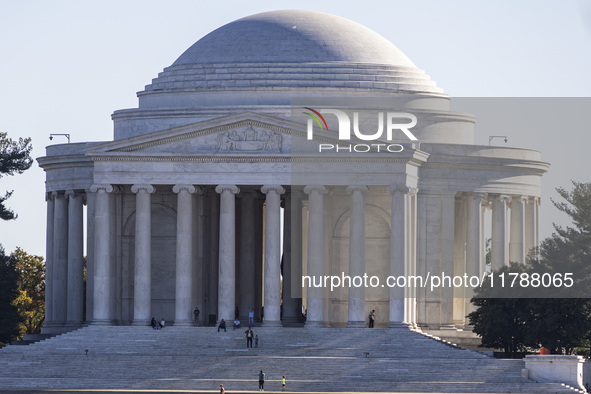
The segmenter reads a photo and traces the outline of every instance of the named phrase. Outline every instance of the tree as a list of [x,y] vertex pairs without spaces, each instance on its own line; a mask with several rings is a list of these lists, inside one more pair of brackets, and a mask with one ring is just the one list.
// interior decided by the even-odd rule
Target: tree
[[4,248],[0,245],[0,347],[4,344],[14,339],[18,336],[20,319],[18,309],[13,302],[18,297],[18,273],[15,265],[14,260],[5,255]]
[[559,354],[569,354],[577,347],[588,345],[591,334],[591,183],[581,183],[573,182],[574,190],[556,189],[565,202],[552,201],[558,209],[571,217],[574,226],[563,228],[555,225],[556,232],[542,242],[538,253],[530,253],[527,265],[512,264],[494,273],[495,277],[504,272],[525,272],[532,278],[533,274],[564,278],[564,273],[569,273],[573,280],[573,286],[549,286],[529,287],[520,292],[510,293],[498,287],[495,289],[485,282],[482,288],[475,290],[476,296],[470,301],[479,308],[468,316],[475,332],[482,336],[482,345],[503,348],[508,354],[529,346],[536,348],[542,345]]
[[[0,178],[6,175],[12,175],[16,173],[20,174],[31,167],[33,161],[30,155],[32,147],[30,138],[19,138],[18,142],[8,138],[7,133],[0,132]],[[0,196],[0,218],[4,220],[11,220],[17,218],[17,214],[4,206],[4,202],[12,195],[13,191],[8,191],[4,196]]]
[[10,256],[18,273],[18,294],[13,303],[17,308],[20,316],[19,337],[29,334],[39,334],[44,321],[45,283],[45,266],[43,257],[28,254],[19,247]]
[[[483,286],[475,289],[475,296],[471,301],[478,309],[468,315],[469,320],[474,332],[482,337],[482,347],[503,348],[507,357],[512,357],[518,352],[526,350],[527,328],[527,322],[529,306],[529,300],[522,298],[502,298],[498,287],[491,286],[488,276]],[[513,263],[509,266],[504,267],[494,272],[497,278],[499,274],[513,272],[526,272],[526,267],[519,264]]]

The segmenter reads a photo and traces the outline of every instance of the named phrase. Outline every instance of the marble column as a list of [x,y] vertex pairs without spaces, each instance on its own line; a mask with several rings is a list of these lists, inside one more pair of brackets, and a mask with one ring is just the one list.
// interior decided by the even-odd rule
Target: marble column
[[506,195],[500,195],[495,197],[492,203],[492,230],[491,234],[492,238],[491,243],[491,266],[492,270],[496,270],[508,264],[507,231],[507,204],[511,201],[510,196]]
[[[481,278],[481,266],[483,265],[482,258],[482,250],[484,247],[481,234],[482,224],[482,202],[487,198],[485,193],[474,193],[467,199],[467,221],[466,244],[466,273],[468,277],[477,276]],[[465,316],[476,309],[470,301],[474,294],[473,288],[466,288],[465,299]],[[469,319],[465,318],[465,325],[469,325]]]
[[[365,205],[364,196],[368,191],[368,187],[361,185],[354,185],[346,187],[346,192],[351,195],[350,204],[351,213],[350,218],[349,254],[349,276],[353,278],[358,276],[362,278],[365,273]],[[351,285],[348,290],[348,318],[347,327],[354,328],[362,328],[366,326],[365,319],[365,286],[356,287]]]
[[264,236],[263,232],[264,226],[264,203],[265,197],[261,192],[257,192],[254,202],[255,238],[255,309],[254,307],[255,315],[255,321],[262,322],[263,290],[263,273],[264,257],[263,244]]
[[92,322],[93,318],[94,290],[95,262],[95,252],[94,248],[95,246],[94,242],[95,224],[94,217],[95,219],[96,194],[91,192],[89,188],[86,192],[87,218],[86,229],[87,227],[86,258],[86,322]]
[[235,306],[235,201],[235,194],[239,193],[239,188],[234,185],[218,185],[215,190],[220,194],[220,212],[219,235],[219,259],[218,282],[218,321],[225,319],[227,324],[231,326],[234,316]]
[[191,326],[193,323],[193,306],[192,304],[193,278],[193,199],[192,194],[198,190],[194,185],[186,185],[178,184],[173,186],[173,192],[177,194],[177,223],[176,246],[176,265],[175,300],[175,326]]
[[84,296],[83,292],[84,286],[83,271],[84,267],[83,254],[83,196],[71,190],[67,190],[65,194],[69,201],[68,204],[68,259],[67,292],[67,325],[74,327],[80,326],[83,321],[83,304]]
[[[308,201],[308,245],[307,268],[307,276],[314,278],[322,277],[324,274],[324,210],[323,205],[324,195],[328,193],[328,189],[324,186],[314,186],[305,186],[304,193],[309,194]],[[307,288],[307,317],[305,327],[324,327],[324,289],[312,286]]]
[[54,200],[52,191],[45,194],[47,206],[46,237],[46,262],[45,275],[46,279],[45,284],[45,318],[42,333],[45,333],[53,324],[53,247],[54,211]]
[[[406,269],[407,261],[407,248],[408,244],[407,239],[408,221],[407,214],[408,210],[406,196],[409,192],[409,188],[402,186],[392,186],[388,188],[388,193],[392,194],[391,209],[390,265],[390,275],[397,278],[407,275]],[[389,320],[388,327],[408,327],[408,323],[405,320],[405,287],[393,286],[389,288]]]
[[245,190],[240,193],[241,210],[240,233],[240,252],[239,256],[240,266],[240,286],[239,308],[241,316],[241,321],[248,321],[249,308],[252,308],[256,316],[255,281],[256,283],[255,252],[255,199],[257,196],[256,192],[252,190]]
[[92,324],[99,325],[109,325],[113,323],[114,312],[111,306],[111,292],[114,285],[111,281],[112,269],[110,258],[112,245],[110,220],[111,206],[111,202],[108,194],[117,190],[113,185],[105,184],[91,186],[91,192],[96,194],[95,221],[95,271],[94,302],[93,319]]
[[280,317],[281,293],[281,280],[280,273],[281,251],[280,236],[281,232],[280,225],[280,195],[286,192],[280,185],[264,185],[261,190],[266,196],[265,221],[265,242],[264,277],[264,298],[265,316],[263,324],[266,326],[277,326],[281,324]]
[[[530,197],[526,206],[525,213],[525,250],[526,254],[530,253],[533,248],[537,248],[539,246],[537,237],[538,229],[538,221],[537,214],[539,202],[539,197]],[[537,249],[533,251],[533,256],[537,259]]]
[[151,195],[156,191],[152,185],[133,185],[130,190],[136,194],[135,231],[135,256],[134,289],[134,315],[132,325],[144,326],[149,324],[151,317]]
[[[453,277],[454,273],[454,247],[455,225],[455,202],[456,192],[453,191],[441,192],[441,212],[440,210],[441,220],[440,249],[441,273],[447,276]],[[440,329],[456,329],[453,320],[453,286],[448,283],[443,285],[440,292],[441,296],[441,320]]]
[[[406,271],[408,275],[417,275],[417,197],[418,189],[414,188],[409,188],[409,192],[407,196],[407,228],[406,232],[407,236],[407,252]],[[406,304],[405,311],[405,320],[410,327],[414,329],[418,328],[417,321],[417,290],[415,286],[405,289]]]
[[[463,193],[455,198],[455,218],[454,241],[454,275],[464,275],[466,272],[466,252],[467,210],[468,200],[471,196],[467,193]],[[460,286],[453,286],[453,321],[456,328],[463,328],[465,320],[465,288]]]
[[525,205],[528,199],[527,196],[514,196],[511,201],[510,237],[509,250],[509,261],[524,264],[526,260],[525,239]]
[[67,317],[67,297],[68,257],[68,203],[66,195],[54,192],[54,228],[53,233],[54,237],[53,242],[53,297],[52,305],[54,321],[55,325],[62,326],[66,323]]
[[300,322],[301,310],[301,281],[302,271],[301,267],[302,235],[302,213],[301,208],[302,200],[301,191],[294,187],[285,195],[284,202],[283,263],[283,290],[282,294],[283,306],[283,316],[282,320],[284,326],[295,325]]

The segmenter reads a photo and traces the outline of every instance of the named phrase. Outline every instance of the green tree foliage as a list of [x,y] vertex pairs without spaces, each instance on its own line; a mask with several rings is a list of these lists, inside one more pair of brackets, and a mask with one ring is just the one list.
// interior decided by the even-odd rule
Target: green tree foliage
[[574,189],[568,191],[562,188],[556,189],[565,202],[553,201],[554,205],[572,219],[573,226],[564,228],[555,225],[556,232],[550,237],[542,241],[538,253],[530,253],[528,264],[524,265],[513,264],[497,272],[517,272],[558,274],[571,273],[575,285],[569,288],[564,287],[542,290],[548,292],[541,296],[548,298],[531,298],[531,287],[527,298],[512,293],[509,298],[502,298],[485,284],[482,288],[476,290],[476,296],[471,302],[479,308],[468,316],[475,332],[482,336],[482,346],[502,348],[508,353],[528,347],[536,348],[542,345],[548,348],[554,353],[564,353],[569,354],[577,347],[588,346],[591,335],[591,183],[583,183],[573,182]]
[[14,339],[18,336],[19,332],[20,317],[17,306],[14,305],[14,301],[18,296],[18,272],[13,259],[6,255],[2,246],[0,244],[0,348],[4,344]]
[[[18,142],[8,138],[7,133],[0,132],[0,178],[6,175],[12,175],[16,173],[20,174],[31,167],[33,161],[30,155],[32,147],[30,138],[19,138]],[[0,218],[4,220],[12,220],[18,216],[12,211],[4,206],[4,202],[12,195],[13,191],[8,191],[4,196],[0,196]]]
[[[468,315],[468,317],[475,333],[482,337],[482,347],[498,348],[503,349],[508,357],[512,357],[515,353],[524,351],[526,347],[527,331],[526,326],[528,319],[529,300],[522,298],[500,298],[494,287],[490,288],[490,279],[487,279],[482,287],[475,289],[476,295],[471,301],[478,309]],[[497,274],[513,272],[526,272],[525,266],[514,263],[502,268],[496,272]]]
[[18,248],[9,256],[13,261],[19,275],[18,282],[18,296],[13,302],[18,309],[21,320],[19,330],[20,338],[26,334],[39,334],[44,321],[45,283],[45,266],[43,257],[39,256],[29,255],[20,248]]

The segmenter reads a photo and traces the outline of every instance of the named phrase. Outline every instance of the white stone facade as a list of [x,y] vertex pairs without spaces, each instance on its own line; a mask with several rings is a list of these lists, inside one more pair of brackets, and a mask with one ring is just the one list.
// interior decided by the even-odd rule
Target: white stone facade
[[[370,310],[377,310],[377,327],[394,326],[441,328],[464,327],[470,294],[451,288],[428,293],[424,289],[376,287],[334,290],[298,287],[301,275],[376,275],[384,280],[389,275],[483,274],[484,267],[484,235],[491,232],[493,269],[512,261],[523,262],[528,250],[538,244],[538,212],[541,176],[549,168],[536,151],[474,145],[474,118],[449,111],[449,98],[395,47],[374,32],[341,18],[313,12],[285,11],[251,16],[224,26],[196,43],[140,93],[139,108],[116,111],[113,142],[52,145],[38,161],[47,174],[47,241],[46,332],[58,332],[82,324],[83,199],[87,209],[87,242],[86,323],[147,325],[152,316],[182,325],[191,324],[193,307],[199,307],[204,322],[210,315],[232,321],[236,306],[245,322],[250,307],[265,313],[264,325],[301,324],[302,303],[307,307],[306,326],[365,326]],[[420,119],[415,132],[419,139],[399,153],[377,152],[319,157],[313,150],[314,142],[338,142],[334,133],[306,141],[306,125],[291,116],[291,99],[309,97],[318,100],[357,96],[378,98],[386,109],[389,99],[398,99]],[[492,209],[492,226],[484,229],[486,209]],[[280,237],[283,214],[283,242]]]

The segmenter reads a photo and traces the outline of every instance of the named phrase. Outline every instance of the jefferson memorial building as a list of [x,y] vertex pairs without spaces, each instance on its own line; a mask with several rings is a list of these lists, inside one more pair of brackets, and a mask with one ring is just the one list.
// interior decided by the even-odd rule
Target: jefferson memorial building
[[[453,100],[391,42],[365,27],[341,17],[310,11],[273,11],[246,17],[221,27],[200,39],[138,93],[139,107],[115,111],[113,141],[50,145],[38,162],[46,173],[47,230],[46,315],[43,333],[60,333],[84,325],[148,325],[152,317],[176,325],[193,325],[193,310],[199,307],[202,324],[233,320],[236,309],[245,324],[250,307],[263,326],[366,327],[370,311],[375,310],[377,327],[400,327],[453,330],[466,327],[472,289],[462,286],[387,286],[387,277],[482,276],[485,272],[486,239],[490,237],[492,270],[514,261],[524,263],[529,250],[538,244],[538,213],[541,176],[549,169],[538,151],[473,144],[478,125],[474,116],[451,111]],[[374,133],[377,125],[358,120],[354,112],[369,109],[379,116],[391,113],[415,117],[410,140],[400,128],[390,133]],[[324,277],[352,278],[366,275],[380,281],[360,286],[316,286]],[[343,140],[336,113],[347,114],[355,131],[350,140]],[[396,142],[397,150],[384,149]]]

